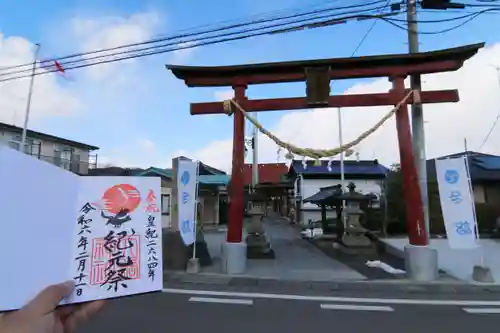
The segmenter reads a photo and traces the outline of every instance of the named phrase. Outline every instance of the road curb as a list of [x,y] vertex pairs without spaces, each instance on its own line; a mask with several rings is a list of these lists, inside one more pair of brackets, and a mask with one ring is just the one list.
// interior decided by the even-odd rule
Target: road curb
[[371,280],[349,281],[305,281],[283,280],[275,278],[259,278],[239,276],[229,276],[221,274],[192,274],[176,271],[166,271],[164,274],[164,285],[177,284],[185,285],[191,288],[198,286],[209,285],[239,287],[261,287],[265,289],[278,290],[315,291],[319,292],[338,291],[393,292],[415,294],[483,294],[500,293],[500,285],[484,284],[469,284],[462,282],[448,281],[444,282],[420,283],[413,282],[406,280]]

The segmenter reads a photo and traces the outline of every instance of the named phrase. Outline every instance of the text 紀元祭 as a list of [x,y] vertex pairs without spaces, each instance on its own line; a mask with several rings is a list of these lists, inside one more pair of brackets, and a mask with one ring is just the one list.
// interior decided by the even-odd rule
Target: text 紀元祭
[[[107,290],[111,290],[117,292],[119,287],[128,288],[126,281],[129,280],[135,279],[139,274],[137,265],[139,260],[137,244],[139,240],[133,228],[128,231],[124,230],[116,233],[111,229],[104,238],[103,249],[107,254],[107,262],[105,265],[104,272],[105,274],[104,281],[99,285],[107,287]],[[137,255],[131,256],[135,249]]]

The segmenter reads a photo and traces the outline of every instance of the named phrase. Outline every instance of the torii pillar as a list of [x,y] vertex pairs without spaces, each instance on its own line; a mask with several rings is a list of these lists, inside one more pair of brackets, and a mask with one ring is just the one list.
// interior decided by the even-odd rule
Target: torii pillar
[[[232,87],[235,92],[235,100],[246,112],[256,112],[280,110],[292,110],[327,107],[334,108],[397,105],[409,92],[404,85],[404,78],[414,74],[426,74],[455,71],[462,67],[463,63],[478,52],[485,44],[484,43],[437,51],[409,54],[383,55],[366,57],[316,60],[232,66],[204,67],[167,65],[177,78],[184,80],[188,87]],[[421,281],[430,281],[437,278],[437,252],[428,247],[428,236],[426,232],[420,189],[413,154],[411,133],[407,105],[414,102],[413,95],[396,111],[396,119],[399,149],[403,178],[403,187],[409,243],[405,250],[408,275],[411,279]],[[245,269],[245,245],[242,240],[244,205],[244,180],[243,176],[244,154],[244,116],[236,109],[233,114],[233,159],[230,198],[230,212],[225,255],[228,273],[243,273]],[[387,93],[330,96],[330,80],[368,78],[387,77],[393,82],[393,89]],[[302,82],[307,84],[307,97],[248,100],[244,94],[248,85],[293,82]],[[455,102],[459,100],[457,90],[441,90],[437,91],[423,91],[419,94],[422,103],[438,103]],[[214,114],[225,114],[223,102],[191,103],[191,115]]]

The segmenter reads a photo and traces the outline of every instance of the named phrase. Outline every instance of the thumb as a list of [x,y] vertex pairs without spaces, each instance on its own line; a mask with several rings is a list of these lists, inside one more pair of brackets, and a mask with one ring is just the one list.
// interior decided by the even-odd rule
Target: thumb
[[73,290],[74,286],[74,281],[68,281],[63,283],[49,286],[40,292],[31,302],[26,305],[23,309],[29,312],[40,314],[46,314],[54,310],[58,305],[61,300],[65,297],[70,295]]

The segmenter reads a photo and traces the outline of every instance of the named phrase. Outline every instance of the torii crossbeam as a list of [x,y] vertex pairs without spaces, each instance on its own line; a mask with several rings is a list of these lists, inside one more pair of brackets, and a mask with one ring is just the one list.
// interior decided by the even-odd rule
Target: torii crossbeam
[[[430,52],[411,54],[384,55],[353,58],[344,58],[231,66],[205,67],[166,65],[177,78],[183,80],[188,87],[215,87],[228,86],[234,89],[236,102],[249,112],[302,109],[324,107],[349,107],[395,105],[403,99],[408,92],[403,79],[412,74],[426,74],[455,71],[462,67],[464,61],[475,55],[484,43]],[[396,111],[396,121],[401,167],[403,175],[403,187],[410,244],[418,246],[427,245],[428,239],[425,229],[422,203],[412,147],[412,140],[407,105],[414,102],[412,98]],[[231,243],[242,242],[243,215],[244,211],[244,181],[243,177],[244,157],[244,116],[240,111],[233,114],[233,157],[230,194],[230,208],[227,241]],[[333,80],[372,77],[388,77],[394,87],[387,93],[330,96],[329,83]],[[286,98],[250,100],[244,95],[248,85],[305,81],[307,85],[307,96],[298,98]],[[457,90],[421,91],[420,96],[422,103],[436,103],[457,102],[459,98]],[[225,113],[222,102],[191,103],[191,114],[196,115]]]

